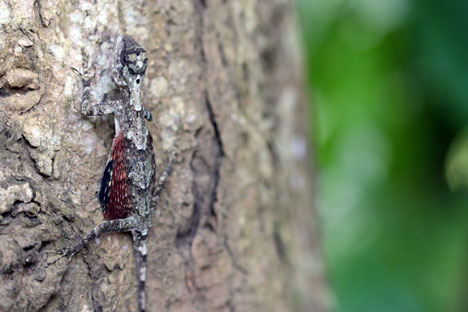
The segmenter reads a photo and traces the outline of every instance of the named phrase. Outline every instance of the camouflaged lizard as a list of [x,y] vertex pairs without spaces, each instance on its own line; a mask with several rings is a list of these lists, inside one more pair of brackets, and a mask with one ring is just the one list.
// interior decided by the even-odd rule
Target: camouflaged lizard
[[166,181],[172,169],[173,165],[169,164],[156,187],[155,180],[155,156],[153,148],[153,139],[147,128],[145,120],[152,121],[152,115],[143,105],[141,96],[142,84],[148,61],[147,53],[131,36],[119,36],[115,46],[112,78],[121,91],[122,99],[100,103],[91,103],[90,96],[90,83],[86,80],[81,110],[84,115],[91,116],[114,113],[115,121],[115,135],[110,153],[101,182],[99,193],[99,201],[102,207],[104,217],[104,221],[63,255],[70,259],[88,243],[105,232],[130,232],[132,236],[136,265],[138,285],[138,301],[139,311],[144,312],[146,307],[145,293],[147,245],[147,237],[151,224],[151,216],[159,201],[160,195]]

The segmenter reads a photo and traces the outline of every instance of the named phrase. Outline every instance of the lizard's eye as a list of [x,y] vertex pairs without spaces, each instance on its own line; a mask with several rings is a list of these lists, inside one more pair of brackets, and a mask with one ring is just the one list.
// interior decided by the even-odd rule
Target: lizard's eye
[[132,74],[136,75],[140,75],[145,73],[147,65],[147,58],[146,53],[134,53],[127,55],[126,60],[127,67],[128,67]]

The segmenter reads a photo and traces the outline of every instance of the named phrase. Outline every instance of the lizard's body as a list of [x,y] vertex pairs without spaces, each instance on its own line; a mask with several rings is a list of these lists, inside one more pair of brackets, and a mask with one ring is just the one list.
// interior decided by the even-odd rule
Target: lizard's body
[[151,113],[143,106],[141,96],[141,88],[147,64],[147,58],[146,51],[129,36],[118,37],[114,53],[113,80],[120,88],[122,95],[122,100],[112,101],[101,103],[90,103],[89,81],[85,86],[82,113],[89,116],[113,113],[115,118],[115,136],[108,160],[101,183],[99,194],[99,200],[103,209],[104,221],[66,253],[69,258],[79,251],[89,242],[104,232],[118,232],[129,231],[132,235],[137,270],[139,311],[145,311],[145,293],[147,244],[146,240],[151,224],[151,215],[158,202],[161,191],[172,168],[170,164],[155,187],[155,157],[153,149],[153,139],[147,128],[145,119],[152,121]]

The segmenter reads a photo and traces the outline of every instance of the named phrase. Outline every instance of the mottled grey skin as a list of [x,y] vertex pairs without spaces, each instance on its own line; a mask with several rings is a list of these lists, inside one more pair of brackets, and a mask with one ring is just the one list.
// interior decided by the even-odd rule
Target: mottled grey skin
[[126,146],[125,151],[127,174],[130,187],[130,195],[132,203],[132,213],[127,219],[105,220],[90,233],[79,241],[74,247],[67,251],[65,255],[70,258],[84,247],[87,243],[96,238],[103,232],[117,232],[130,231],[132,235],[137,269],[139,311],[145,311],[145,293],[147,245],[146,240],[148,232],[151,226],[151,216],[159,200],[160,194],[173,166],[168,166],[153,193],[153,184],[155,172],[153,160],[153,147],[152,142],[148,142],[148,130],[144,119],[152,121],[152,114],[142,105],[141,90],[148,59],[145,50],[129,36],[119,36],[115,48],[112,78],[121,91],[122,99],[100,103],[90,103],[90,83],[85,81],[84,98],[81,111],[84,115],[93,116],[113,113],[115,118],[115,130],[116,136],[122,131],[130,144]]
[[146,149],[146,142],[148,135],[148,131],[144,119],[152,120],[152,115],[143,105],[141,97],[141,90],[148,59],[145,50],[129,36],[119,36],[115,47],[114,56],[114,61],[112,73],[112,78],[121,91],[122,96],[122,100],[111,101],[91,104],[89,95],[90,93],[89,83],[85,86],[84,95],[84,100],[82,104],[82,112],[84,115],[93,116],[113,113],[115,118],[116,136],[121,130],[125,131],[126,137],[133,142],[138,151]]

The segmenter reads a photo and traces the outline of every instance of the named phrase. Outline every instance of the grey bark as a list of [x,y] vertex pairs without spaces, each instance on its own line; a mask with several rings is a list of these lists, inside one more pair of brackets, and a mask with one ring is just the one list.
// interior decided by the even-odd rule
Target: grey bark
[[312,177],[308,168],[307,117],[301,92],[302,81],[293,11],[290,1],[215,1],[211,0],[131,1],[0,0],[0,311],[136,311],[136,282],[130,236],[125,234],[107,234],[74,257],[71,262],[61,261],[46,267],[57,251],[74,243],[103,220],[96,194],[113,136],[113,120],[108,117],[88,118],[80,114],[83,74],[89,75],[93,80],[96,100],[111,99],[116,93],[110,78],[112,46],[118,34],[131,34],[149,53],[149,64],[144,84],[144,101],[155,117],[149,128],[155,140],[158,174],[163,170],[171,152],[175,150],[178,160],[153,221],[149,242],[147,294],[150,311],[325,311],[328,300],[318,246],[317,220],[314,214]]

